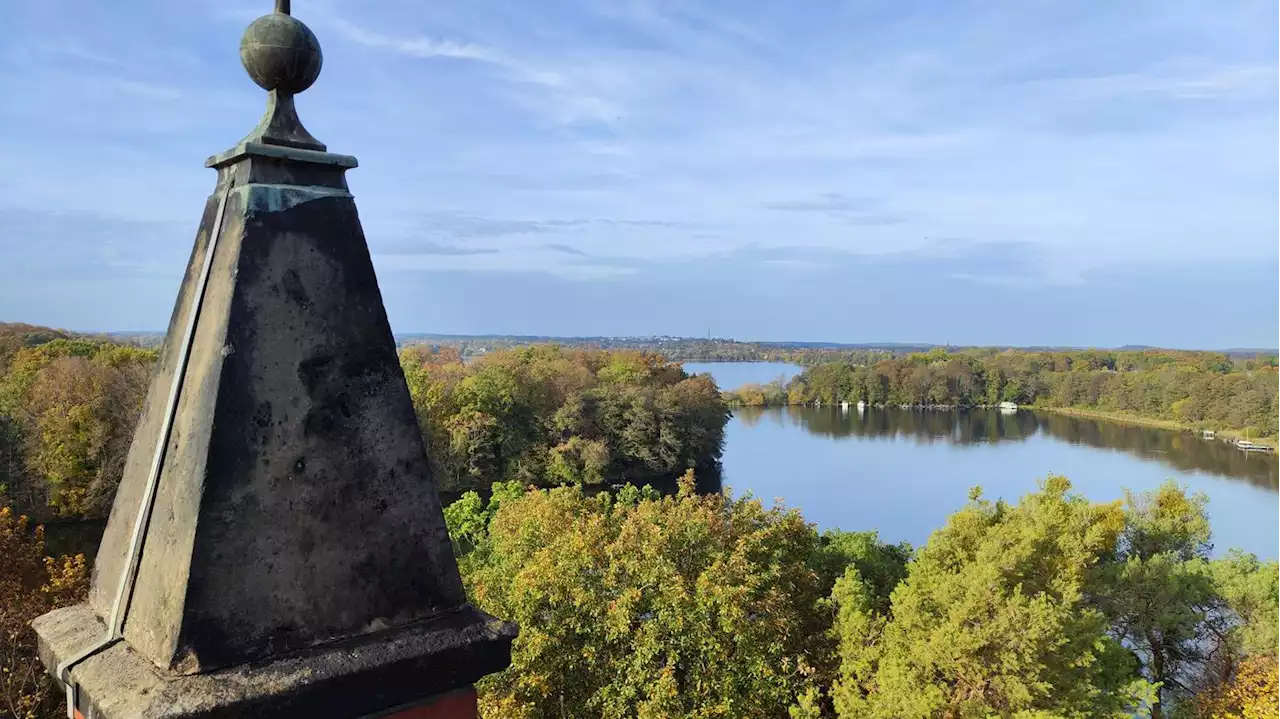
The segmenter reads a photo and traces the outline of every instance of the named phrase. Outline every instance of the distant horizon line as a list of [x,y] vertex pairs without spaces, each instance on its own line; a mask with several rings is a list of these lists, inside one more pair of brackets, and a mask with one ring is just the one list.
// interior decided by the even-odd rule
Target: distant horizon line
[[[743,340],[726,337],[710,337],[657,334],[643,335],[554,335],[532,334],[471,333],[399,332],[392,332],[397,341],[406,338],[474,339],[478,340],[493,339],[552,341],[559,340],[585,341],[598,340],[659,340],[682,341],[714,341],[750,345],[845,349],[907,348],[981,349],[1000,348],[1024,350],[1099,350],[1122,351],[1160,350],[1235,353],[1280,354],[1280,349],[1253,347],[1201,348],[1170,347],[1157,345],[1129,344],[1114,346],[1093,345],[997,344],[969,344],[891,341],[883,342],[849,342],[814,340]],[[130,335],[164,336],[165,332],[153,330],[66,330],[77,334]]]

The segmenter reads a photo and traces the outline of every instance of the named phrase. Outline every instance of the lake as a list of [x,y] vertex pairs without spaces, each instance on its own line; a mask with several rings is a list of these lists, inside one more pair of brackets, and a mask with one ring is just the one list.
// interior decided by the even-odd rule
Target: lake
[[[995,410],[942,411],[827,407],[738,408],[726,429],[722,482],[737,495],[748,492],[768,502],[778,497],[822,528],[878,529],[883,540],[923,543],[948,515],[965,504],[970,486],[981,485],[985,497],[1013,500],[1036,489],[1036,481],[1051,473],[1068,476],[1077,490],[1096,502],[1122,498],[1124,489],[1145,492],[1170,478],[1208,496],[1216,555],[1236,546],[1266,559],[1277,559],[1277,538],[1280,533],[1280,460],[1273,454],[1244,453],[1224,443],[1202,440],[1198,435],[1026,410],[1007,415]],[[710,372],[723,390],[795,375],[803,368],[781,363],[684,363],[687,372]]]

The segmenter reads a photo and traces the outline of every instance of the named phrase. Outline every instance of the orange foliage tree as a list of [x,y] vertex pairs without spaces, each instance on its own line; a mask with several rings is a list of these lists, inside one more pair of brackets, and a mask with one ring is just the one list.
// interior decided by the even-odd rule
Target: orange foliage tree
[[42,526],[31,530],[26,516],[16,516],[9,507],[0,506],[0,571],[0,715],[24,719],[63,716],[53,680],[44,670],[37,654],[36,639],[29,623],[36,617],[55,608],[79,601],[84,595],[88,585],[88,574],[84,554],[54,558],[45,557]]

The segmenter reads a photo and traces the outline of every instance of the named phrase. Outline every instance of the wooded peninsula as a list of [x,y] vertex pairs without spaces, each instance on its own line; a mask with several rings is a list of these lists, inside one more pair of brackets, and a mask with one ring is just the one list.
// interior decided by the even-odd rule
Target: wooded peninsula
[[[465,363],[455,349],[416,346],[401,350],[401,361],[440,490],[486,489],[495,481],[509,480],[541,486],[674,479],[687,470],[714,471],[721,457],[728,406],[709,375],[691,376],[662,356],[630,350],[604,351],[542,345],[495,352]],[[158,350],[25,325],[0,325],[0,487],[21,511],[43,519],[106,517],[120,477]]]
[[1235,359],[1223,353],[1163,350],[1047,352],[972,350],[957,352],[938,349],[897,357],[832,357],[813,365],[793,379],[740,387],[725,394],[731,404],[750,406],[851,402],[879,406],[952,408],[998,405],[1003,402],[1043,409],[1068,410],[1125,420],[1138,420],[1182,428],[1216,430],[1274,443],[1277,433],[1277,394],[1280,389],[1275,355]]

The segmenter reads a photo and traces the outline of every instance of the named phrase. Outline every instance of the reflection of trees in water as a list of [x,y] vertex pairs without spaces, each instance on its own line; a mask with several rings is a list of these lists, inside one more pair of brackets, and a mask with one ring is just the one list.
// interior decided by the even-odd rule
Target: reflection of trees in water
[[1220,441],[1206,441],[1189,432],[1176,432],[1090,419],[1051,414],[1036,415],[1041,428],[1048,434],[1068,442],[1096,447],[1117,449],[1157,460],[1180,470],[1208,472],[1246,480],[1255,485],[1272,489],[1280,487],[1277,477],[1280,462],[1274,454],[1246,453]]
[[1178,470],[1205,472],[1245,480],[1254,485],[1274,489],[1280,488],[1277,478],[1280,461],[1272,454],[1245,453],[1223,442],[1203,440],[1193,433],[1163,430],[1100,420],[1026,411],[1007,414],[994,410],[936,411],[868,408],[863,411],[805,407],[753,408],[737,408],[734,415],[747,426],[770,420],[802,427],[811,434],[833,437],[894,438],[911,439],[924,445],[941,442],[960,446],[999,441],[1023,441],[1039,432],[1065,442],[1106,449],[1114,449],[1161,462]]
[[834,437],[902,438],[924,443],[942,442],[961,445],[992,441],[1021,441],[1036,432],[1036,419],[1028,412],[1005,415],[995,411],[967,410],[955,412],[912,409],[868,409],[864,411],[789,406],[782,408],[740,408],[735,410],[735,416],[748,426],[754,426],[768,415],[787,424],[802,427],[812,434]]

